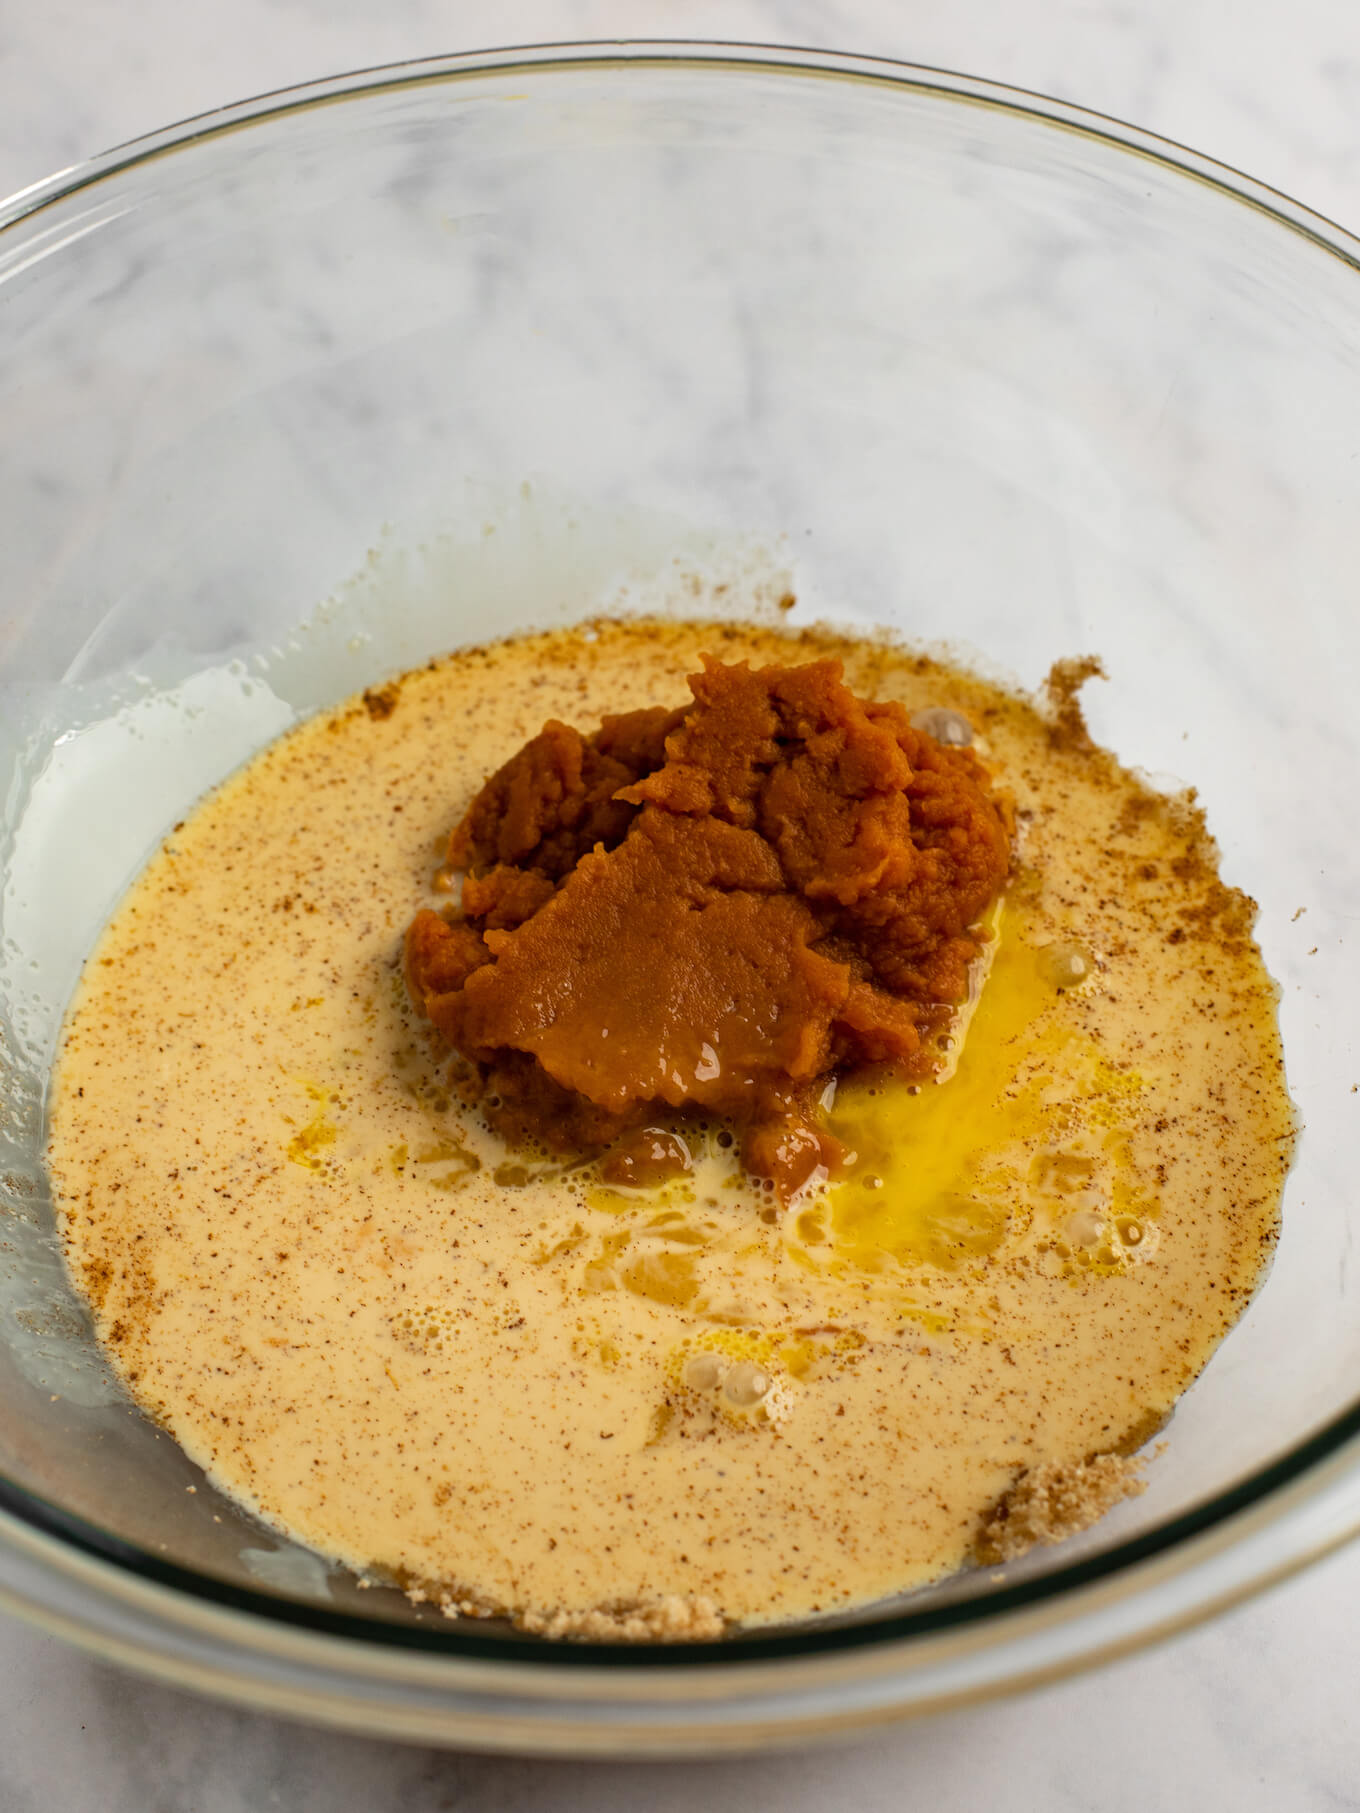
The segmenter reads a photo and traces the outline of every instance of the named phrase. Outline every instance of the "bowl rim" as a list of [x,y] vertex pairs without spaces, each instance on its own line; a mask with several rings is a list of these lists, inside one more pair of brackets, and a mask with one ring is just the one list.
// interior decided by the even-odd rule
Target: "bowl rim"
[[[885,1717],[1048,1679],[1181,1628],[1295,1571],[1360,1531],[1360,1399],[1353,1406],[1235,1485],[1145,1533],[1041,1575],[957,1601],[830,1624],[750,1631],[714,1642],[580,1645],[362,1618],[239,1587],[175,1564],[109,1534],[0,1476],[0,1531],[14,1577],[0,1567],[0,1603],[153,1673],[167,1674],[166,1645],[151,1635],[121,1647],[96,1616],[56,1615],[38,1582],[62,1575],[123,1604],[131,1597],[172,1625],[200,1611],[245,1652],[263,1648],[243,1633],[251,1623],[290,1633],[303,1646],[361,1648],[367,1661],[496,1665],[533,1697],[537,1676],[573,1677],[595,1697],[617,1697],[622,1681],[729,1670],[749,1676],[754,1664],[775,1664],[785,1680],[798,1661],[848,1664],[856,1650],[876,1674],[907,1670],[914,1685],[873,1716]],[[620,39],[509,46],[379,66],[270,92],[184,120],[58,172],[0,201],[0,283],[7,276],[5,236],[55,205],[149,162],[286,115],[405,88],[585,69],[683,68],[869,84],[1005,112],[1142,157],[1265,215],[1360,272],[1360,238],[1282,193],[1177,142],[1047,95],[928,66],[791,45],[676,39]],[[962,1695],[930,1686],[935,1663],[922,1652],[918,1669],[907,1654],[958,1637],[975,1654],[993,1628],[1002,1653],[1069,1605],[1084,1639],[1039,1663],[995,1669],[987,1685]],[[1179,1582],[1180,1604],[1140,1617],[1129,1608],[1152,1578]],[[1126,1613],[1101,1633],[1088,1628],[1115,1601]],[[1256,1558],[1248,1567],[1223,1561],[1242,1540]],[[215,1681],[209,1690],[249,1699],[241,1682]],[[1268,1556],[1259,1552],[1262,1530],[1275,1533]],[[307,1705],[300,1716],[327,1717],[324,1706]],[[422,1731],[427,1737],[447,1728],[447,1717]],[[392,1730],[394,1721],[379,1718],[369,1729]]]

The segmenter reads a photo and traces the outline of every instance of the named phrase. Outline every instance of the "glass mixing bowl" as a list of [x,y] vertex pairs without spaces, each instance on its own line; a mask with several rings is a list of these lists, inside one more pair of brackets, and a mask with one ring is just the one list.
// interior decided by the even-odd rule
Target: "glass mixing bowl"
[[[1360,475],[1360,244],[1286,200],[1190,153],[1063,105],[945,74],[853,58],[736,46],[590,45],[482,54],[370,73],[251,103],[137,143],[13,198],[0,214],[0,1601],[83,1644],[179,1683],[346,1727],[474,1746],[585,1753],[708,1751],[794,1740],[1042,1679],[1186,1623],[1317,1556],[1360,1526],[1360,1201],[1351,1176],[1360,1076],[1359,860],[1350,831],[1360,780],[1360,615],[1352,605]],[[1304,1131],[1270,1279],[1175,1415],[1145,1493],[1077,1541],[844,1618],[690,1647],[578,1648],[447,1621],[353,1580],[240,1514],[118,1391],[61,1271],[42,1165],[45,1081],[61,1014],[94,934],[154,843],[202,791],[301,714],[438,650],[611,607],[746,612],[787,585],[794,615],[936,641],[1032,687],[1056,656],[1098,651],[1111,678],[1088,694],[1095,734],[1133,764],[1199,787],[1231,881],[1255,894]]]

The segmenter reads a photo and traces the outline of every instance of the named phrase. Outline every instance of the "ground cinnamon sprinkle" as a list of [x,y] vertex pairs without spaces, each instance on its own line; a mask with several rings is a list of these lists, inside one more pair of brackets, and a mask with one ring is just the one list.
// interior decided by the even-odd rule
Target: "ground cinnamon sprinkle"
[[901,705],[857,700],[833,659],[754,669],[706,657],[687,709],[653,708],[607,719],[589,736],[554,720],[487,781],[449,840],[448,867],[466,872],[459,913],[420,912],[406,936],[406,973],[414,999],[452,1046],[484,1068],[492,1117],[506,1133],[560,1150],[605,1145],[663,1110],[707,1109],[743,1124],[746,1168],[792,1195],[818,1166],[835,1169],[836,1143],[817,1124],[816,1101],[830,1076],[886,1061],[908,1077],[928,1075],[938,1064],[936,1033],[965,995],[982,915],[1009,869],[1011,819],[977,756],[913,727]]

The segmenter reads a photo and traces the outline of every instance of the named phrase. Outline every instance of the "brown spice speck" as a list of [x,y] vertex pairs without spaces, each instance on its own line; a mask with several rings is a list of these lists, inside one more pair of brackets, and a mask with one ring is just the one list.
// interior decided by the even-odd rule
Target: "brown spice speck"
[[401,690],[399,682],[392,682],[380,688],[365,690],[362,696],[363,705],[371,719],[380,721],[390,718],[395,711],[400,699]]

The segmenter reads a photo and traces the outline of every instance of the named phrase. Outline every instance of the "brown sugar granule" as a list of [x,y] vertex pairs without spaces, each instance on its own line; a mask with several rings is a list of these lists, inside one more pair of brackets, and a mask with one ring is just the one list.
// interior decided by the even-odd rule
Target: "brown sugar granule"
[[1099,657],[1085,656],[1061,659],[1055,662],[1045,680],[1044,689],[1049,711],[1049,738],[1053,748],[1077,752],[1093,751],[1095,747],[1088,730],[1079,700],[1080,689],[1092,678],[1106,678],[1106,671]]
[[1044,1462],[1025,1471],[990,1513],[975,1543],[976,1560],[988,1566],[1013,1560],[1038,1544],[1056,1544],[1089,1527],[1119,1502],[1145,1491],[1141,1459],[1110,1452],[1079,1463]]
[[560,1150],[603,1145],[663,1110],[706,1109],[744,1124],[746,1166],[792,1195],[819,1164],[833,1168],[839,1149],[814,1125],[814,1103],[830,1074],[884,1062],[911,1076],[929,1075],[939,1061],[926,1037],[965,996],[982,915],[1009,869],[1010,820],[977,756],[913,728],[901,706],[856,699],[833,660],[755,670],[705,657],[688,710],[647,709],[608,719],[590,737],[554,720],[487,781],[449,841],[448,866],[466,871],[460,916],[421,912],[408,932],[404,967],[413,998],[451,1045],[483,1068],[489,1109],[503,1132]]
[[715,1603],[709,1598],[665,1595],[653,1600],[614,1607],[601,1607],[581,1612],[526,1612],[519,1621],[521,1628],[532,1634],[557,1639],[562,1638],[601,1642],[702,1641],[720,1637],[727,1626]]

